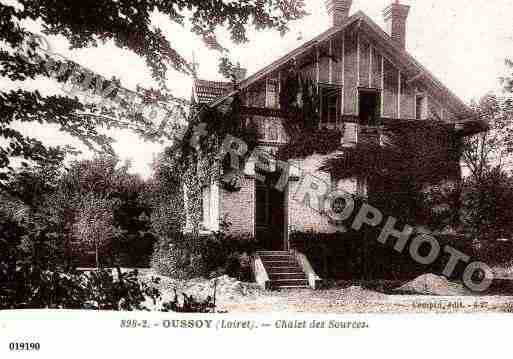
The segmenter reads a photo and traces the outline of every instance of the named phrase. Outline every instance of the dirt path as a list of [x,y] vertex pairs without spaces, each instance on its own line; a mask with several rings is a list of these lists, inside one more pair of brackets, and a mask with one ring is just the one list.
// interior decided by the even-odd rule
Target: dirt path
[[[324,290],[311,290],[263,291],[254,284],[250,283],[242,283],[236,280],[225,276],[217,279],[216,290],[216,302],[218,310],[233,313],[247,313],[251,312],[266,313],[382,313],[456,313],[513,312],[513,296],[435,296],[413,295],[388,295],[357,286],[349,286]],[[141,272],[141,278],[147,281],[156,276],[160,278],[159,288],[163,294],[163,301],[171,300],[175,294],[175,288],[179,295],[185,293],[202,300],[214,293],[214,280],[197,279],[188,281],[173,280],[167,277],[157,276],[152,270]]]

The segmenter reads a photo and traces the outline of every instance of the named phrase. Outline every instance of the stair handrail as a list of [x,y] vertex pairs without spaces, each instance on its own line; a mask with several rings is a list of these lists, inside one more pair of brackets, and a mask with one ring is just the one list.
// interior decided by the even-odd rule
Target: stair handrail
[[304,272],[307,278],[310,287],[315,290],[320,288],[322,284],[322,280],[316,273],[309,261],[306,255],[302,253],[295,249],[291,249],[298,263]]
[[257,252],[253,256],[253,275],[254,273],[256,283],[259,284],[262,289],[267,290],[271,288],[271,282],[268,274],[263,263],[261,258]]

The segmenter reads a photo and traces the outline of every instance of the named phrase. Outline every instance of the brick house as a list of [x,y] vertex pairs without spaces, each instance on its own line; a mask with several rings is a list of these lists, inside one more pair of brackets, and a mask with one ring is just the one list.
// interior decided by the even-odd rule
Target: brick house
[[[410,8],[395,1],[383,11],[387,32],[361,11],[349,16],[352,0],[326,0],[325,4],[331,23],[325,32],[247,78],[244,69],[239,70],[236,90],[231,83],[196,79],[193,88],[193,97],[197,103],[206,106],[217,106],[237,92],[244,106],[245,120],[257,124],[259,133],[259,145],[271,154],[289,140],[280,111],[280,94],[288,68],[292,61],[305,78],[312,79],[317,86],[320,99],[320,128],[342,130],[341,149],[371,138],[381,143],[379,128],[385,125],[437,120],[445,123],[448,129],[462,137],[482,131],[484,124],[474,118],[470,109],[406,51],[407,19]],[[276,191],[273,187],[256,179],[254,166],[249,163],[245,168],[239,191],[226,191],[217,182],[203,188],[203,227],[208,230],[219,230],[220,218],[227,218],[232,225],[230,231],[237,233],[250,233],[265,244],[266,250],[281,251],[289,250],[289,234],[293,231],[333,232],[337,230],[327,217],[291,198],[299,185],[299,176],[291,175],[284,192]],[[345,179],[335,183],[328,173],[319,171],[321,156],[314,155],[293,161],[296,168],[312,173],[335,187],[353,193],[366,193],[366,182],[359,178]]]

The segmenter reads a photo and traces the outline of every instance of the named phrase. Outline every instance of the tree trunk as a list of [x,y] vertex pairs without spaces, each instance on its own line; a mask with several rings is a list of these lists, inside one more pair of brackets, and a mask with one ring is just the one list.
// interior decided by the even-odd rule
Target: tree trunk
[[97,269],[100,269],[99,254],[99,250],[98,241],[95,241],[95,253],[96,265]]

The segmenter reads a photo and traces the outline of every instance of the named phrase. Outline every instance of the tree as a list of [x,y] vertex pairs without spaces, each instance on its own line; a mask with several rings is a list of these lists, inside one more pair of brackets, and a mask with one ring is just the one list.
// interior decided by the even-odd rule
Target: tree
[[150,186],[137,175],[129,173],[130,163],[122,163],[115,157],[103,156],[92,159],[72,163],[66,172],[53,166],[39,167],[28,167],[14,173],[9,182],[5,185],[6,191],[0,194],[1,201],[0,212],[19,222],[26,232],[24,240],[27,249],[38,250],[40,257],[46,252],[48,256],[44,260],[56,267],[60,268],[79,263],[85,264],[82,257],[73,255],[73,243],[76,232],[75,223],[82,219],[84,203],[91,195],[116,205],[112,207],[112,224],[124,234],[114,242],[115,248],[110,248],[115,255],[109,258],[109,265],[116,261],[134,266],[147,265],[155,239],[151,231],[149,217],[152,213],[152,203],[144,200],[150,190]]
[[498,96],[494,94],[487,94],[479,102],[472,105],[477,115],[488,123],[488,129],[471,137],[467,137],[463,143],[463,154],[462,159],[467,175],[462,184],[462,216],[465,232],[478,239],[494,239],[511,236],[510,220],[509,215],[511,211],[508,204],[511,203],[511,180],[506,172],[511,164],[513,149],[513,128],[512,121],[513,117],[511,97],[506,94],[511,93],[511,80],[503,79],[505,96]]
[[494,241],[500,238],[510,238],[513,234],[513,179],[509,176],[499,167],[495,167],[484,175],[478,183],[470,178],[467,181],[463,195],[463,202],[464,206],[463,219],[466,231],[475,238],[481,240],[490,240]]
[[95,253],[96,267],[100,269],[99,249],[115,239],[121,235],[122,231],[114,225],[114,210],[117,205],[116,201],[107,199],[94,194],[88,194],[82,199],[74,226],[74,236],[83,242],[94,247]]
[[[50,78],[62,83],[69,82],[86,84],[83,90],[91,90],[105,95],[119,104],[120,110],[115,112],[110,108],[91,109],[76,98],[58,95],[44,96],[37,91],[24,90],[0,91],[0,111],[3,120],[0,135],[7,143],[0,147],[0,169],[13,169],[9,167],[11,157],[19,157],[41,163],[57,162],[74,149],[64,146],[48,146],[36,138],[27,137],[12,126],[16,121],[58,125],[60,129],[80,139],[93,150],[112,152],[111,144],[112,139],[100,132],[99,127],[125,126],[132,124],[145,124],[140,113],[131,111],[134,102],[118,95],[122,92],[128,92],[127,97],[137,96],[144,104],[160,103],[164,105],[175,98],[165,84],[168,70],[172,69],[187,74],[192,72],[192,65],[179,53],[159,28],[151,25],[151,16],[155,13],[163,14],[172,22],[183,25],[190,21],[192,33],[200,37],[209,48],[220,51],[223,59],[224,69],[233,67],[228,59],[228,51],[221,45],[216,36],[216,30],[220,27],[226,27],[235,43],[248,42],[247,31],[251,26],[259,30],[274,29],[284,34],[288,29],[288,23],[305,15],[303,1],[282,1],[266,0],[251,2],[244,0],[229,1],[179,0],[156,0],[140,1],[124,0],[109,2],[98,0],[88,1],[86,6],[78,1],[19,0],[13,5],[0,4],[0,39],[2,43],[0,50],[0,75],[15,81],[24,81],[36,78]],[[144,59],[158,87],[149,89],[139,88],[137,92],[123,90],[118,79],[107,80],[98,76],[87,82],[90,71],[75,63],[43,49],[39,38],[34,36],[21,24],[27,20],[39,22],[45,35],[62,35],[69,41],[71,49],[97,47],[109,41],[118,47],[129,50]],[[96,111],[93,115],[81,116],[85,110]],[[0,180],[7,179],[4,172]]]
[[147,200],[152,209],[151,216],[151,224],[153,233],[160,238],[171,238],[175,233],[183,231],[185,223],[185,217],[183,183],[179,173],[173,170],[172,159],[174,154],[172,149],[168,148],[154,163],[154,178],[150,181]]
[[512,117],[512,113],[507,99],[498,97],[493,94],[487,94],[477,103],[473,103],[472,107],[479,118],[486,121],[489,126],[487,130],[466,138],[463,144],[463,153],[462,160],[464,165],[470,173],[469,175],[475,182],[480,182],[497,166],[501,168],[509,163],[513,149],[513,127],[511,123]]
[[[103,201],[112,211],[111,225],[118,229],[123,235],[118,237],[116,241],[111,242],[113,255],[109,262],[115,261],[136,266],[143,266],[147,264],[155,239],[151,231],[149,218],[153,212],[152,203],[146,200],[150,193],[152,187],[138,175],[129,173],[130,169],[130,162],[121,163],[118,158],[110,156],[101,156],[93,159],[74,162],[59,182],[58,191],[51,197],[56,200],[64,194],[67,199],[61,202],[57,208],[63,208],[61,219],[66,223],[66,227],[63,231],[68,232],[70,237],[77,233],[75,228],[70,231],[70,224],[74,224],[83,214],[82,206],[92,196]],[[67,217],[68,212],[71,216]]]

